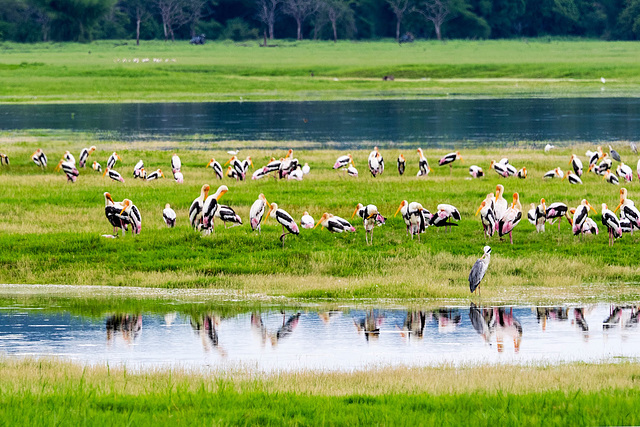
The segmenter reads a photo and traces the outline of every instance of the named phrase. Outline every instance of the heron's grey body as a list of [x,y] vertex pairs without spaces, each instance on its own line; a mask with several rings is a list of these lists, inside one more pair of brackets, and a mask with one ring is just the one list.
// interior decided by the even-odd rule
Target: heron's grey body
[[469,280],[470,292],[474,292],[478,287],[480,283],[484,277],[489,265],[490,261],[491,248],[489,246],[485,246],[483,256],[479,259],[476,262],[473,266],[469,275]]
[[619,162],[621,162],[621,158],[619,153],[616,150],[612,149],[611,145],[609,145],[610,150],[610,154],[613,159]]

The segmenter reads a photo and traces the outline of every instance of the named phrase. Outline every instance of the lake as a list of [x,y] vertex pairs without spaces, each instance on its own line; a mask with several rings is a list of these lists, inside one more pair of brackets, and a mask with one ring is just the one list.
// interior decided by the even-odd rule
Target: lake
[[0,105],[0,130],[42,129],[96,132],[104,138],[130,139],[137,138],[180,138],[196,134],[211,141],[238,140],[292,140],[307,141],[310,148],[318,147],[310,142],[339,146],[355,145],[364,141],[378,141],[386,145],[424,146],[434,147],[445,146],[508,145],[523,141],[601,141],[636,140],[640,132],[640,98],[576,98],[558,99],[539,99],[399,100],[318,102],[272,102],[112,104],[12,105]]

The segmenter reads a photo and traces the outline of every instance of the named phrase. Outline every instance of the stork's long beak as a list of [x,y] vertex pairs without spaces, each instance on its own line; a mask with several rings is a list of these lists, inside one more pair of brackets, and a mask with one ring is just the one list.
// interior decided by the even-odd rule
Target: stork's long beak
[[394,215],[394,217],[397,216],[398,212],[399,213],[403,206],[402,202],[401,204],[397,210]]
[[[317,228],[318,224],[319,226],[323,218],[321,218],[314,227],[314,229]],[[322,228],[324,228],[323,226]]]
[[162,171],[160,171],[160,174],[164,179],[165,177]]
[[567,174],[564,174],[563,179],[562,177],[561,181],[565,181],[564,180],[569,174],[569,172],[565,173]]
[[211,159],[207,164],[205,168],[209,167],[211,164],[212,162],[213,164],[214,159]]
[[271,205],[269,205],[269,210],[265,216],[263,220],[263,224],[269,216],[271,212],[273,209]]
[[590,164],[590,165],[588,169],[588,172],[590,172],[593,168],[595,165],[595,163],[594,163]]
[[107,172],[108,172],[109,168],[105,168],[105,171],[103,172],[103,176],[104,178]]
[[475,216],[477,216],[484,206],[484,201],[477,210],[475,214]]
[[220,194],[216,197],[216,200],[218,200],[229,190],[221,190]]
[[122,159],[119,154],[116,153],[116,157],[121,161],[122,161]]
[[250,162],[251,167],[253,170],[254,166],[252,160],[251,159],[249,160]]
[[62,158],[54,169],[54,172],[56,172],[60,169],[62,162],[63,164],[64,159],[65,158]]
[[619,208],[621,207],[622,203],[621,201],[614,210],[613,212],[616,213]]
[[225,166],[231,162],[231,159],[230,159],[226,162],[225,163],[223,166]]
[[593,212],[597,214],[597,212],[591,205],[587,203],[590,209],[594,211]]

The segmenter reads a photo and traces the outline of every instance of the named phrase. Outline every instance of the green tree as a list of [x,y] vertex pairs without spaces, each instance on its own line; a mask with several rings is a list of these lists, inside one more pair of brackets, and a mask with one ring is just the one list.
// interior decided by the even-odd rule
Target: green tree
[[114,7],[116,0],[33,0],[34,5],[42,7],[49,12],[54,14],[57,19],[66,21],[74,27],[70,29],[76,41],[91,41],[91,29],[96,22],[103,17]]

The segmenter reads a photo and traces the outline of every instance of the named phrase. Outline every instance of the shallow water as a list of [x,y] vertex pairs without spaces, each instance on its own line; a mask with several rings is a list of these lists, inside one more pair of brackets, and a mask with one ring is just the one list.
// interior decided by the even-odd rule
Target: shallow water
[[185,367],[193,369],[243,367],[265,372],[301,370],[347,371],[380,366],[432,366],[442,364],[509,363],[513,364],[614,361],[623,358],[636,358],[640,350],[639,307],[598,304],[585,306],[537,307],[445,307],[434,310],[347,307],[332,311],[268,310],[222,317],[213,312],[194,316],[177,313],[112,313],[96,318],[18,304],[0,308],[0,353],[16,356],[53,356],[85,364],[125,365],[131,368]]
[[0,105],[0,130],[35,129],[59,129],[103,133],[107,137],[127,139],[143,137],[158,138],[200,134],[212,140],[294,140],[321,143],[333,142],[335,146],[342,147],[365,141],[377,141],[410,146],[421,145],[435,147],[456,143],[456,147],[496,144],[508,145],[516,141],[565,141],[636,140],[640,132],[640,98],[558,98],[552,99],[392,100],[366,101],[290,102],[115,104],[9,105]]

